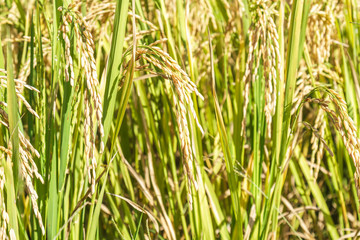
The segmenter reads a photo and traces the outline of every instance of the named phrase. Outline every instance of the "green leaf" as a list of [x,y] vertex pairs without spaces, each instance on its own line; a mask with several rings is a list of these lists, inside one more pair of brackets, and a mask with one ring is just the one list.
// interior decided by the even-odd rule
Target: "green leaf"
[[117,1],[114,22],[114,26],[113,35],[107,69],[106,81],[105,92],[103,100],[103,109],[104,113],[103,117],[104,135],[103,140],[105,144],[106,144],[110,130],[115,108],[115,103],[117,95],[117,91],[119,83],[121,70],[120,69],[120,65],[122,61],[122,55],[128,14],[129,0]]

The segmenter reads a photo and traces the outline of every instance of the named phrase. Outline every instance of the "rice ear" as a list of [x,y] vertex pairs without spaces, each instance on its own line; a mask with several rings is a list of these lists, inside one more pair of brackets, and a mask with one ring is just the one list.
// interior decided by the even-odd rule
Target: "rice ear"
[[[319,104],[323,111],[327,113],[329,118],[332,122],[335,128],[340,135],[347,150],[349,154],[353,161],[356,170],[354,176],[356,183],[356,185],[359,180],[360,172],[360,140],[357,134],[357,129],[354,122],[348,114],[347,107],[345,100],[335,91],[331,89],[323,88],[328,94],[330,102],[326,101],[322,99],[307,97],[304,101],[306,102]],[[329,103],[331,103],[336,107],[336,112],[329,107]],[[358,185],[357,187],[358,194],[360,193]]]

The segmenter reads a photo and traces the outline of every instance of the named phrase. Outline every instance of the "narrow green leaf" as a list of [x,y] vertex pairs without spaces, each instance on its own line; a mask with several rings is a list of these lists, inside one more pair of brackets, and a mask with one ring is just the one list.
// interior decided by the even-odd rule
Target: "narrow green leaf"
[[104,135],[103,141],[106,144],[112,121],[115,108],[115,102],[117,95],[117,90],[118,88],[121,70],[120,71],[120,66],[122,59],[122,55],[128,14],[129,0],[117,1],[115,14],[113,35],[107,69],[106,82],[105,92],[103,100],[103,107],[104,113],[103,117]]
[[[16,94],[15,89],[15,85],[13,73],[13,64],[11,44],[9,41],[7,44],[7,97],[9,124],[9,128],[11,144],[12,155],[13,169],[14,177],[15,191],[17,191],[18,187],[20,172],[20,160],[19,155],[20,157],[19,148],[19,123],[20,121],[18,109],[18,103]],[[8,26],[7,31],[7,35],[10,39],[10,29]]]

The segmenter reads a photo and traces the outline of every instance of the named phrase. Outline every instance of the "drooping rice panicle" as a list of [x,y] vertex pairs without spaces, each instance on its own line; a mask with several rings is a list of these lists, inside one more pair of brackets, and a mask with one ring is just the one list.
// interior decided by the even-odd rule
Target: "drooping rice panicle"
[[[34,213],[38,220],[43,236],[45,233],[45,228],[43,223],[41,214],[37,203],[38,197],[36,190],[34,189],[33,180],[34,176],[39,179],[41,183],[45,183],[44,182],[43,178],[39,172],[36,164],[32,156],[40,157],[40,156],[36,149],[32,145],[25,137],[21,131],[19,131],[20,148],[19,148],[21,164],[21,175],[24,180],[30,196]],[[9,125],[8,120],[8,115],[5,110],[0,107],[0,122],[7,130]],[[12,156],[11,146],[9,144],[9,150],[2,146],[0,150],[5,153],[8,157]]]
[[320,1],[314,1],[312,4],[309,15],[307,31],[306,37],[306,41],[309,48],[310,55],[313,63],[320,65],[328,61],[330,54],[330,48],[332,43],[331,38],[335,31],[336,33],[334,13],[335,1],[331,0],[326,2]]
[[[26,83],[25,81],[17,79],[15,79],[16,88],[15,91],[17,96],[25,106],[29,112],[35,116],[35,117],[40,118],[39,116],[29,103],[21,93],[25,87],[26,88],[35,92],[39,93],[39,90],[27,84]],[[0,69],[0,73],[2,73],[5,75],[1,76],[0,74],[0,87],[4,88],[4,90],[7,86],[6,71]]]
[[[154,45],[163,41],[159,41],[151,45],[151,48],[138,48],[136,54],[136,60],[144,59],[149,63],[153,64],[156,68],[160,69],[163,73],[152,71],[154,70],[148,70],[152,73],[166,79],[170,80],[174,89],[173,102],[177,109],[176,114],[176,119],[179,131],[181,150],[184,168],[188,183],[188,200],[192,208],[191,183],[193,183],[196,190],[198,189],[198,183],[193,174],[194,154],[192,147],[189,129],[189,124],[187,118],[189,114],[191,114],[202,134],[204,134],[204,131],[200,123],[196,113],[192,99],[191,94],[195,93],[199,98],[203,99],[203,97],[197,89],[196,85],[194,84],[186,73],[170,55],[160,48]],[[126,70],[127,65],[125,65],[125,72]]]
[[311,173],[314,177],[314,179],[317,179],[319,171],[321,160],[323,159],[324,153],[324,148],[325,144],[323,140],[322,142],[321,139],[323,139],[325,134],[325,130],[327,126],[326,122],[324,118],[324,110],[320,109],[316,118],[314,128],[319,130],[318,131],[318,137],[314,134],[311,139],[311,145],[312,143],[311,150],[312,150],[311,155],[311,164],[312,162],[311,169]]
[[[94,56],[94,44],[93,39],[86,21],[82,18],[80,13],[72,8],[75,6],[69,6],[69,9],[64,10],[61,8],[58,9],[62,12],[63,25],[61,27],[62,35],[65,45],[65,60],[66,64],[65,69],[65,80],[70,82],[73,87],[76,83],[75,82],[74,64],[70,49],[74,45],[75,45],[81,68],[82,68],[85,74],[84,81],[85,87],[85,113],[84,111],[85,119],[84,123],[85,155],[89,176],[89,181],[92,185],[92,191],[95,192],[96,166],[97,166],[94,151],[96,147],[95,144],[95,125],[93,121],[92,109],[94,108],[97,124],[101,140],[104,135],[104,129],[102,123],[102,118],[103,114],[101,97],[99,91],[99,82],[96,67],[96,62]],[[69,37],[71,29],[73,30],[76,41],[71,42]],[[100,153],[102,153],[104,149],[104,144],[102,140],[100,142]],[[75,101],[79,102],[80,98],[76,98]],[[78,90],[81,88],[75,88]]]
[[[245,127],[246,115],[249,102],[250,88],[259,77],[259,66],[261,60],[264,66],[264,72],[263,76],[265,80],[265,104],[264,108],[267,126],[267,133],[270,138],[271,134],[272,122],[272,117],[275,112],[276,98],[276,87],[277,73],[282,71],[282,65],[278,40],[279,39],[275,23],[272,17],[275,13],[270,10],[269,1],[256,1],[252,3],[251,8],[253,8],[253,17],[255,24],[250,28],[249,37],[249,50],[247,58],[245,73],[243,77],[243,81],[245,85],[244,92],[243,118],[242,127],[242,136],[245,132]],[[255,62],[255,68],[253,65]]]
[[[354,163],[355,169],[354,177],[359,197],[360,197],[360,188],[359,184],[360,176],[360,140],[357,134],[357,129],[353,120],[348,114],[347,105],[345,101],[338,93],[331,89],[327,89],[329,96],[330,101],[328,102],[323,99],[313,98],[306,98],[304,102],[310,102],[314,103],[319,104],[323,111],[326,112],[329,118],[337,131],[340,135],[347,150]],[[336,109],[336,112],[329,107],[330,102],[333,103]]]

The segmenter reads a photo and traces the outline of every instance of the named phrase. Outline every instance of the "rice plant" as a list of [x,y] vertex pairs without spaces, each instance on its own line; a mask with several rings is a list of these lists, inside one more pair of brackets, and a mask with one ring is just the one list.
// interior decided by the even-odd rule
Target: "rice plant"
[[355,239],[360,236],[360,64],[360,3],[355,0],[93,0],[0,0],[0,239],[215,239]]

